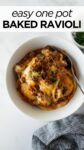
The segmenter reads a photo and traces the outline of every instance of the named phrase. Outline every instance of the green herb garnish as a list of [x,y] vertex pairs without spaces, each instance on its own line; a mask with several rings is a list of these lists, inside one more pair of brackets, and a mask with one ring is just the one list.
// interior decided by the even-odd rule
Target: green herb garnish
[[57,80],[55,77],[51,77],[50,80],[53,84],[54,83],[58,81]]
[[32,72],[32,77],[37,77],[39,74],[39,72],[35,71]]
[[38,58],[43,58],[44,56],[44,54],[40,53],[39,55],[38,53]]
[[73,32],[72,34],[74,38],[77,43],[84,46],[84,32]]

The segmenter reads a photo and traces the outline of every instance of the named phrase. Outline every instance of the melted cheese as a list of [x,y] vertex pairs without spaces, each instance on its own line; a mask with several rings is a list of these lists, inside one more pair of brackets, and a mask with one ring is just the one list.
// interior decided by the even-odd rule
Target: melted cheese
[[21,90],[24,95],[28,98],[32,100],[36,99],[35,98],[35,97],[32,92],[29,88],[28,84],[26,83],[22,83],[21,86]]
[[54,96],[57,86],[58,83],[53,84],[49,84],[44,81],[46,80],[41,80],[40,83],[40,89],[42,92],[47,94],[48,95],[53,95]]
[[32,66],[35,62],[35,59],[37,58],[33,58],[30,62],[26,68],[26,70],[25,68],[22,74],[25,78],[26,83],[31,84],[29,85],[34,85],[35,84],[33,80],[31,79],[31,75],[30,71]]

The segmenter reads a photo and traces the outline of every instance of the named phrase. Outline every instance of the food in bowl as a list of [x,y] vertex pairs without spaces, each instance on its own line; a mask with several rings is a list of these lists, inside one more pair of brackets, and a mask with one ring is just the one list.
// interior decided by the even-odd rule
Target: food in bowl
[[76,86],[76,82],[74,79],[69,62],[66,56],[60,51],[58,51],[58,49],[52,46],[46,46],[46,47],[38,49],[31,51],[25,56],[16,64],[15,63],[14,69],[16,80],[17,90],[21,96],[24,101],[30,104],[46,110],[50,110],[58,108],[63,106],[67,104],[73,96],[76,90],[77,84]]

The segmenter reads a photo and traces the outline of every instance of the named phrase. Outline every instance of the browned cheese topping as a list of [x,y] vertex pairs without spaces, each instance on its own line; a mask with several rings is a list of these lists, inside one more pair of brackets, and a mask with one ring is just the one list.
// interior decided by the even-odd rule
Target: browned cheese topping
[[31,104],[41,108],[44,109],[49,110],[64,106],[66,104],[67,104],[74,94],[74,93],[76,89],[76,84],[74,80],[73,75],[70,69],[68,60],[65,55],[56,49],[50,46],[45,46],[47,47],[39,49],[28,53],[20,62],[15,65],[14,70],[16,74],[17,86],[17,88],[19,92],[22,96],[22,99]]

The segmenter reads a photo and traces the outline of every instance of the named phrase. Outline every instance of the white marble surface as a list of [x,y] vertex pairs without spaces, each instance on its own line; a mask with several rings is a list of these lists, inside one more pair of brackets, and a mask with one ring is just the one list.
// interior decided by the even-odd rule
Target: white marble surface
[[27,5],[31,6],[29,5],[48,5],[49,6],[54,5],[58,6],[56,5],[82,5],[80,6],[84,5],[84,0],[0,0],[0,5],[25,5],[23,6]]
[[[32,150],[32,146],[31,141],[33,132],[38,128],[47,122],[39,121],[38,121],[29,117],[25,115],[16,108],[9,98],[6,91],[5,86],[5,73],[7,66],[7,64],[12,54],[18,46],[19,46],[28,39],[41,34],[42,33],[33,34],[35,33],[0,33],[0,150]],[[68,40],[71,40],[69,36],[69,33],[54,33],[58,36],[60,36]],[[82,105],[82,107],[76,112],[79,113],[84,113],[84,105]],[[43,32],[42,34],[44,34]],[[50,37],[50,34],[49,35]]]

